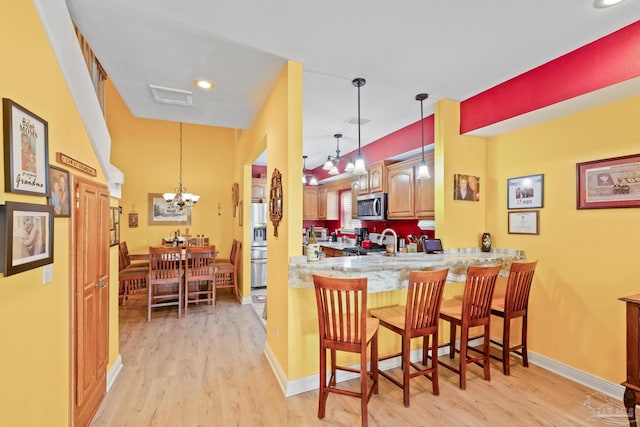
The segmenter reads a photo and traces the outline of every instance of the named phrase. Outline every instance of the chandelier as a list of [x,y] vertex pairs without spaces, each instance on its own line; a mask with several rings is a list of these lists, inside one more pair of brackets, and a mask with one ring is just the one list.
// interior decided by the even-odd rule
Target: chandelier
[[191,209],[193,205],[197,203],[200,197],[199,195],[194,194],[187,192],[187,188],[183,186],[182,179],[182,123],[180,123],[180,149],[179,180],[179,184],[174,193],[164,193],[163,198],[169,205],[171,207],[181,212],[185,210]]
[[[342,136],[342,134],[338,133],[333,135],[336,139],[336,156],[329,155],[326,162],[323,167],[323,170],[327,170],[330,175],[335,175],[339,174],[338,165],[343,158],[340,157],[339,140]],[[352,172],[354,169],[354,165],[351,159],[348,159],[348,163],[345,167],[344,172]]]

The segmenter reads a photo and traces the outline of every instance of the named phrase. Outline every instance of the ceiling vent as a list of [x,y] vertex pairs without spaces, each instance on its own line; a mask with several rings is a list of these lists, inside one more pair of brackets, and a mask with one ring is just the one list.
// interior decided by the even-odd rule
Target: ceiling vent
[[154,98],[156,102],[184,106],[193,106],[193,95],[191,91],[170,88],[153,85],[149,85]]
[[[356,117],[349,117],[343,122],[347,124],[358,125],[358,118]],[[363,125],[365,125],[371,121],[370,119],[362,118],[360,120],[361,127]]]

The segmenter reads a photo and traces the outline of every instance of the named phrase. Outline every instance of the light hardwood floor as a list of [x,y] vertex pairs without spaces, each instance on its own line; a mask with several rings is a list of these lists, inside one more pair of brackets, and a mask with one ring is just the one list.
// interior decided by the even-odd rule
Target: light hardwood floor
[[[187,318],[178,319],[175,308],[159,309],[154,312],[150,324],[146,320],[145,295],[135,295],[120,308],[120,351],[124,367],[93,420],[92,426],[352,426],[360,424],[359,399],[331,394],[328,399],[325,420],[317,420],[317,390],[285,398],[263,353],[265,332],[254,310],[248,305],[239,305],[229,296],[220,297],[216,306],[202,305],[190,307]],[[621,407],[620,401],[611,401],[591,390],[534,366],[527,369],[512,359],[512,376],[505,377],[497,363],[492,361],[491,382],[481,379],[481,368],[470,365],[466,391],[459,390],[456,374],[440,368],[440,396],[432,396],[430,383],[420,377],[411,381],[411,408],[403,407],[401,390],[380,377],[380,394],[373,396],[369,404],[369,425],[377,426],[596,426],[605,424],[593,419],[595,408],[607,404]],[[584,403],[590,398],[590,407]]]

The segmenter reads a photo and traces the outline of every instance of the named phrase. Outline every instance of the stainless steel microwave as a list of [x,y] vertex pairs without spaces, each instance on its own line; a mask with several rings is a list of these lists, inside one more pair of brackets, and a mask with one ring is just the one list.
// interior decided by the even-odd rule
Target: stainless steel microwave
[[357,218],[361,220],[386,220],[387,210],[387,193],[371,193],[373,194],[363,195],[358,197],[356,202],[357,206],[356,205]]

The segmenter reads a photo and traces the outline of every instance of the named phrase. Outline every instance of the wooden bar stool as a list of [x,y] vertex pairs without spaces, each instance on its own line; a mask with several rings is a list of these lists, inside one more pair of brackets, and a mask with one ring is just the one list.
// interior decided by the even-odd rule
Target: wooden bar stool
[[[466,390],[466,367],[468,363],[477,363],[482,362],[485,380],[490,380],[490,353],[489,349],[490,335],[491,303],[496,281],[501,265],[494,266],[469,266],[462,301],[455,301],[450,305],[442,305],[439,317],[450,324],[450,358],[454,359],[455,351],[456,332],[458,325],[461,329],[459,367],[457,368],[438,360],[439,364],[459,374],[460,388]],[[469,329],[481,325],[484,329],[483,339],[483,349],[480,355],[476,357],[470,357],[468,353]]]
[[[514,352],[522,357],[523,367],[528,367],[527,340],[528,301],[533,277],[537,263],[537,261],[531,262],[513,262],[510,270],[505,297],[493,299],[491,306],[491,314],[503,318],[503,335],[502,344],[492,339],[491,342],[502,348],[502,357],[493,357],[502,361],[504,375],[510,375],[510,353]],[[510,342],[511,320],[520,317],[522,318],[521,342],[519,345],[511,346]]]
[[[318,418],[323,419],[325,415],[326,402],[329,392],[360,398],[362,427],[368,425],[367,404],[372,395],[378,393],[377,332],[379,323],[378,319],[367,318],[367,278],[334,278],[313,275],[317,307],[319,328],[320,362],[320,381]],[[360,393],[336,387],[336,374],[338,370],[360,373]],[[355,369],[336,365],[336,351],[355,353],[360,354],[360,369]],[[326,353],[330,349],[330,377],[327,382],[327,368]],[[367,369],[367,348],[370,344],[371,362],[370,372]],[[372,377],[372,385],[368,387],[368,377]]]
[[[438,323],[443,291],[448,272],[448,268],[440,270],[432,271],[412,271],[410,275],[406,306],[394,306],[371,310],[371,315],[379,319],[381,325],[400,335],[402,339],[402,347],[401,352],[379,358],[380,361],[400,356],[402,357],[403,379],[399,381],[384,371],[378,372],[383,376],[403,390],[404,407],[410,407],[410,379],[419,376],[423,376],[432,381],[432,388],[434,396],[439,394],[438,378]],[[423,367],[410,361],[411,338],[423,337]],[[427,356],[429,347],[431,351],[431,357]],[[429,357],[431,361],[431,366],[427,367]],[[412,367],[417,371],[412,373],[410,371]]]

